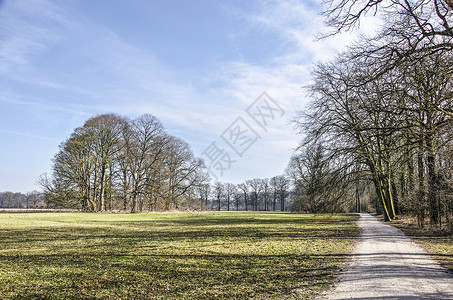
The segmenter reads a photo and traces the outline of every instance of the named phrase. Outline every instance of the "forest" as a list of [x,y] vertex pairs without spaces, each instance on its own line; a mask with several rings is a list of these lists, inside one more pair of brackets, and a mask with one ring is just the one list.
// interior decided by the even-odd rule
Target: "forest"
[[297,128],[305,137],[297,155],[291,160],[291,168],[297,170],[304,167],[309,178],[324,178],[327,185],[321,180],[307,180],[305,175],[300,177],[306,184],[301,200],[305,197],[337,200],[341,198],[338,187],[349,185],[351,190],[355,189],[357,207],[362,191],[374,191],[373,196],[387,221],[395,219],[399,213],[416,216],[420,227],[424,226],[426,218],[432,225],[441,227],[445,223],[452,229],[453,219],[452,119],[453,115],[452,95],[452,66],[453,31],[451,25],[452,1],[350,1],[324,1],[331,6],[325,12],[327,24],[335,30],[328,35],[355,29],[367,14],[380,17],[381,25],[374,36],[365,36],[329,62],[319,63],[312,71],[312,83],[307,87],[310,103],[306,110],[300,111],[295,121]]
[[28,192],[24,194],[19,192],[13,193],[15,192],[8,191],[4,192],[0,192],[0,208],[21,208],[28,209],[43,208],[47,208],[48,205],[44,198],[43,194],[35,190],[34,191]]

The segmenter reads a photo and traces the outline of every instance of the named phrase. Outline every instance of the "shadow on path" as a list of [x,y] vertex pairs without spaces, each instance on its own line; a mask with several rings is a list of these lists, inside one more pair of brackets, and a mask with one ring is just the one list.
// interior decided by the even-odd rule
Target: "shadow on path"
[[389,225],[385,224],[368,214],[362,214],[358,224],[362,231],[362,235],[359,239],[345,271],[339,277],[337,283],[327,295],[325,299],[453,299],[453,278],[446,269],[442,268],[432,257],[414,243],[399,230]]

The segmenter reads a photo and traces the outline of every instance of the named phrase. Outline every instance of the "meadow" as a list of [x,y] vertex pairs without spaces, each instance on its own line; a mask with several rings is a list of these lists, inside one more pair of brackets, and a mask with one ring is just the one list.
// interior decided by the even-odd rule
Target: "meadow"
[[358,231],[354,221],[358,217],[353,215],[318,215],[283,213],[219,212],[189,213],[112,214],[16,212],[2,212],[0,216],[0,299],[7,299],[223,299],[279,299],[286,298],[309,299],[326,290],[351,248]]

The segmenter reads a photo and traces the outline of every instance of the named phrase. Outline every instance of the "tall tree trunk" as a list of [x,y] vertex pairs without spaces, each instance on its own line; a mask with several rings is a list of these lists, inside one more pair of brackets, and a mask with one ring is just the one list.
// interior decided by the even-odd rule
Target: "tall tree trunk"
[[273,211],[277,210],[276,209],[276,200],[277,196],[275,191],[273,194]]
[[400,214],[400,195],[399,195],[395,178],[392,176],[391,184],[391,188],[393,199],[395,213],[395,217],[396,216]]
[[101,211],[105,211],[105,206],[106,208],[105,201],[105,189],[106,173],[106,169],[104,165],[103,164],[101,168],[100,185],[100,197],[99,210]]
[[127,210],[128,198],[128,186],[127,171],[125,170],[122,171],[123,179],[123,185],[122,189],[123,195],[123,211],[125,211]]
[[391,219],[385,195],[385,189],[382,180],[379,178],[380,176],[376,174],[374,177],[373,183],[374,183],[379,202],[380,203],[384,213],[384,220],[386,221],[390,221]]
[[283,193],[281,193],[280,196],[280,201],[281,211],[285,211],[285,198]]
[[418,178],[418,206],[417,215],[418,225],[421,229],[422,228],[424,227],[425,217],[425,199],[426,195],[425,190],[425,176],[424,163],[423,158],[424,160],[423,147],[423,142],[421,139],[420,143],[420,147],[417,156]]
[[134,189],[131,194],[131,213],[136,213],[137,211],[138,194],[137,189],[135,186]]
[[427,161],[427,178],[428,190],[429,206],[430,220],[431,224],[437,226],[440,220],[439,215],[438,189],[438,179],[436,167],[436,156],[432,137],[430,134],[426,136]]
[[372,180],[374,184],[378,200],[383,210],[384,216],[384,221],[391,221],[394,217],[394,209],[392,213],[392,202],[391,198],[390,183],[386,177],[386,175],[381,173],[382,167],[382,163],[380,164],[380,168],[374,164],[374,163],[370,158],[367,163],[373,176]]
[[394,199],[392,191],[392,185],[390,171],[388,171],[388,172],[385,184],[386,191],[385,195],[386,195],[387,206],[389,207],[389,211],[391,220],[395,219],[396,217],[394,201]]

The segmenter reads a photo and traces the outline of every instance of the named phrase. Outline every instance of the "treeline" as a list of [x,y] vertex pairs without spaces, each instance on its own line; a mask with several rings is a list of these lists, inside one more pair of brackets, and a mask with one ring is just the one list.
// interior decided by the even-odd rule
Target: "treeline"
[[284,174],[270,178],[255,178],[236,185],[231,183],[216,182],[211,188],[209,192],[211,194],[205,196],[205,207],[212,210],[220,210],[266,211],[286,211],[291,210],[290,181]]
[[28,192],[24,194],[19,192],[5,191],[7,192],[0,192],[0,208],[19,208],[23,209],[46,208],[50,208],[44,198],[43,194],[37,191]]
[[289,180],[284,176],[276,176],[270,179],[253,179],[237,185],[230,183],[215,182],[214,186],[202,160],[194,156],[188,144],[182,140],[166,133],[160,121],[149,113],[133,120],[113,114],[103,114],[88,119],[83,126],[76,128],[69,138],[61,143],[59,151],[54,157],[51,176],[43,175],[39,181],[44,190],[43,195],[48,202],[58,207],[75,208],[91,212],[119,210],[132,212],[178,210],[290,210],[289,189]]
[[375,36],[362,39],[330,62],[318,64],[312,72],[312,83],[308,88],[311,100],[308,109],[299,113],[296,123],[305,137],[299,151],[291,161],[290,170],[298,185],[298,201],[321,210],[331,210],[341,205],[344,194],[353,198],[360,194],[364,181],[371,183],[386,220],[392,220],[400,213],[415,215],[422,227],[427,217],[433,225],[440,226],[446,221],[453,228],[453,78],[453,43],[452,12],[451,1],[391,1],[383,5],[380,1],[341,1],[339,5],[334,3],[327,12],[329,24],[338,32],[355,26],[367,11],[378,11],[380,16],[386,21]]

